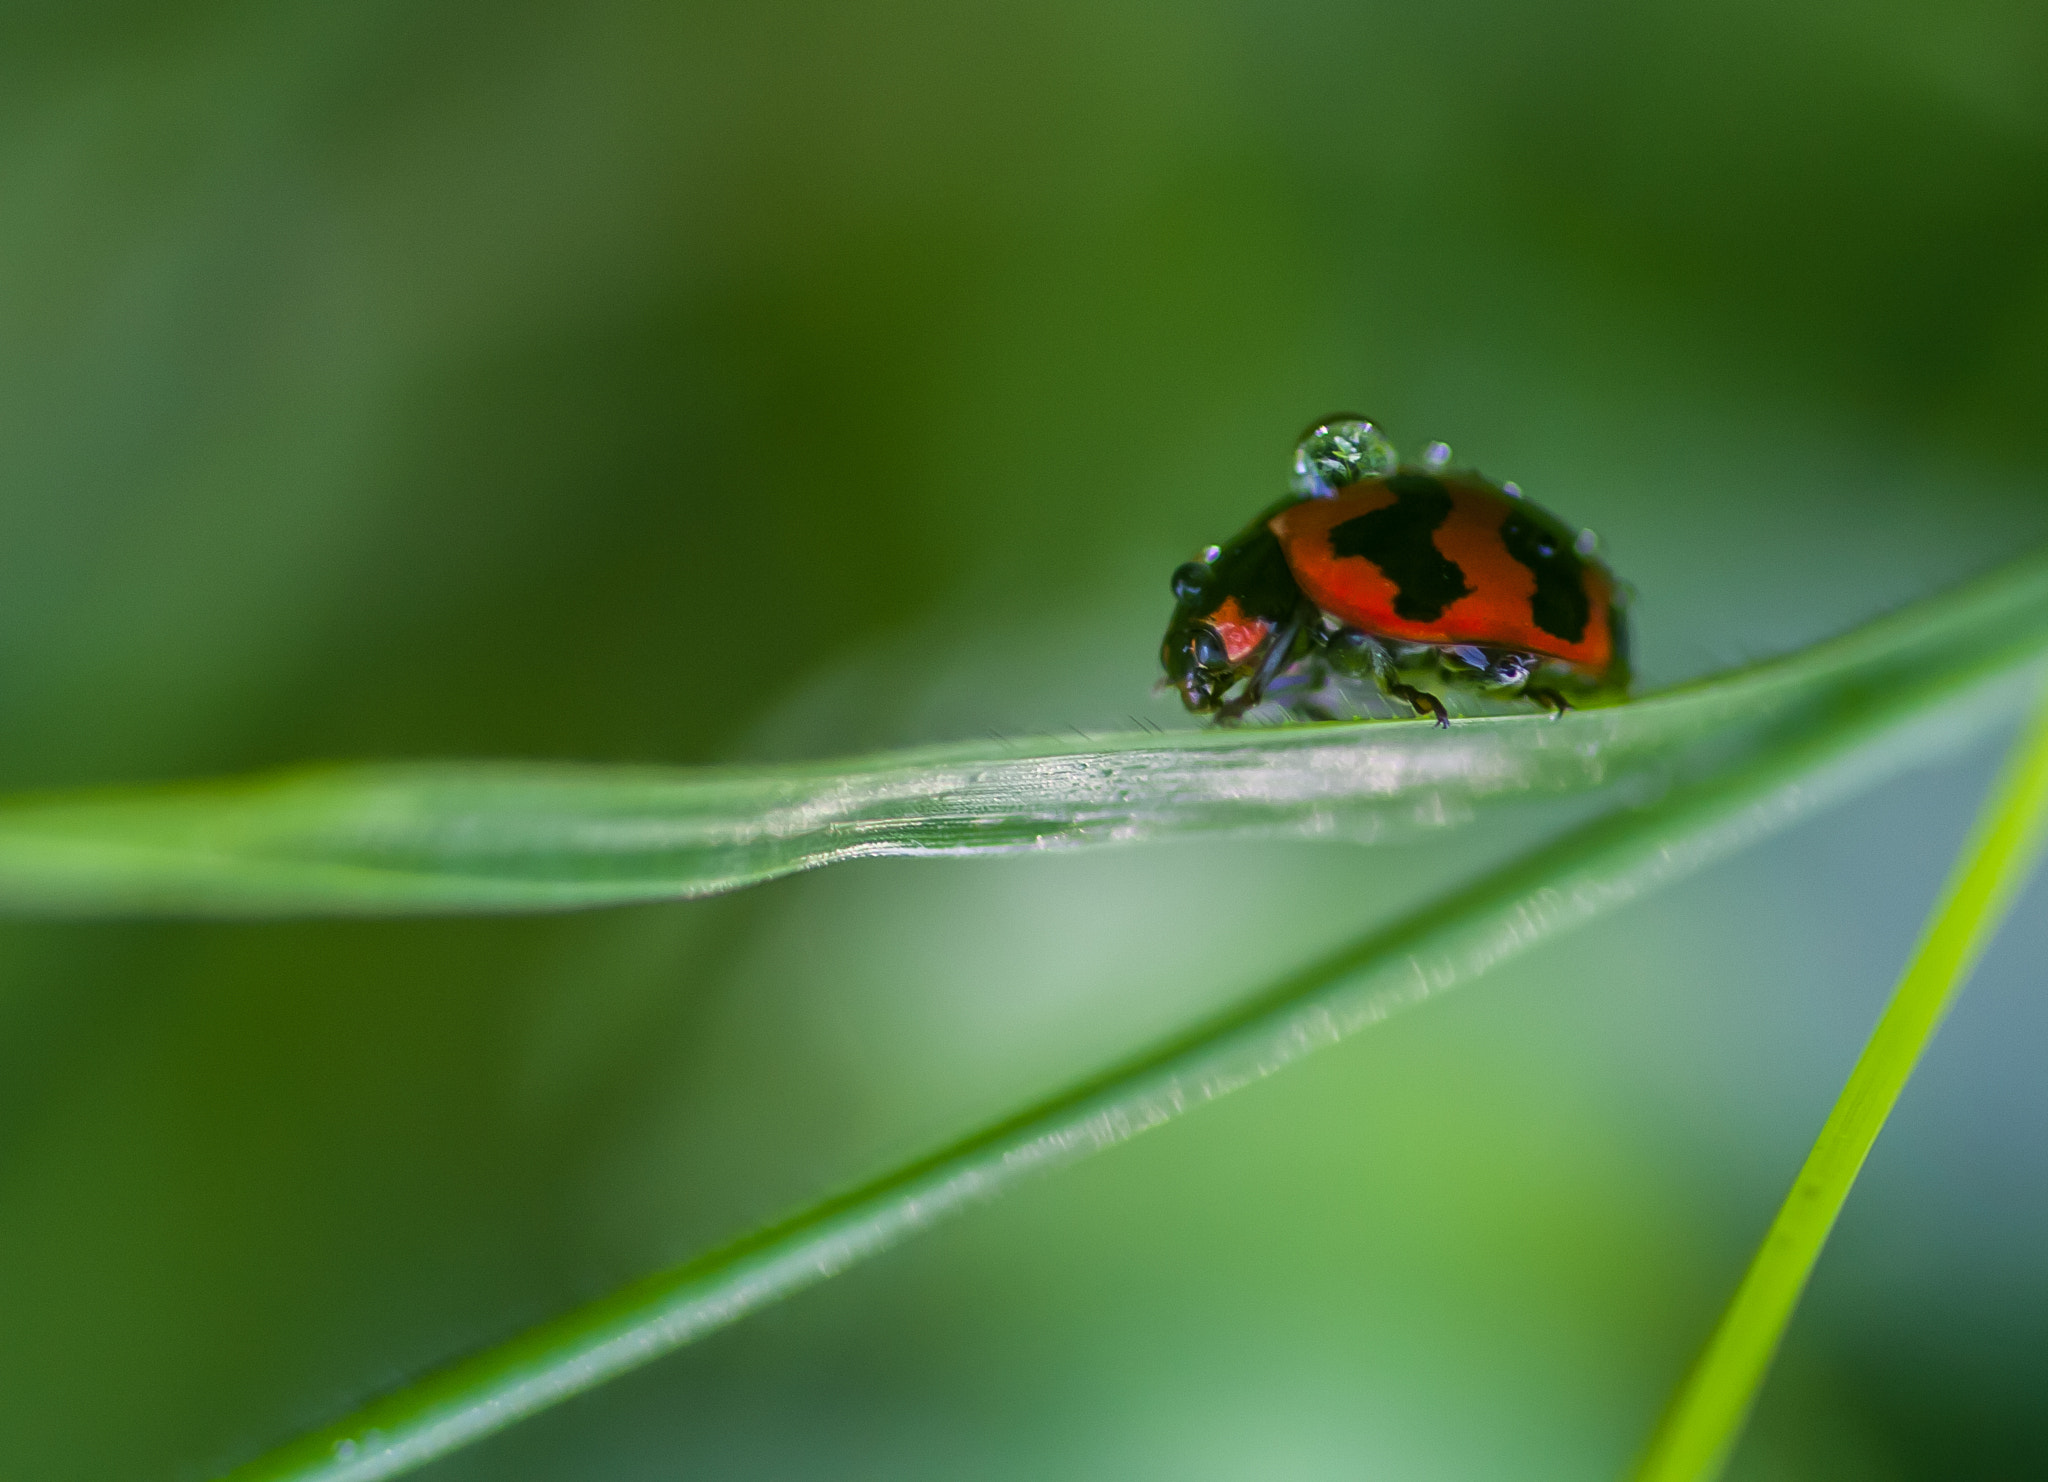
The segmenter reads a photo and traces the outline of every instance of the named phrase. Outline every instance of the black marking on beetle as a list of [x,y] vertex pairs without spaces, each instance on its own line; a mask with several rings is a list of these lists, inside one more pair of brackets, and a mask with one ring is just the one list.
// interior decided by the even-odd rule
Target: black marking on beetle
[[1276,535],[1263,523],[1251,527],[1222,551],[1213,565],[1213,574],[1181,607],[1209,619],[1233,597],[1247,620],[1264,619],[1275,626],[1293,614],[1302,598]]
[[1583,566],[1569,540],[1520,509],[1510,512],[1499,530],[1504,549],[1535,576],[1536,586],[1531,599],[1531,618],[1538,628],[1572,645],[1582,642],[1591,614],[1583,576]]
[[1452,512],[1453,500],[1440,481],[1427,475],[1403,472],[1387,477],[1383,483],[1396,495],[1396,502],[1333,526],[1329,535],[1331,551],[1338,557],[1360,556],[1375,565],[1398,589],[1392,606],[1399,617],[1410,622],[1434,622],[1450,604],[1472,593],[1461,568],[1438,549],[1431,537]]

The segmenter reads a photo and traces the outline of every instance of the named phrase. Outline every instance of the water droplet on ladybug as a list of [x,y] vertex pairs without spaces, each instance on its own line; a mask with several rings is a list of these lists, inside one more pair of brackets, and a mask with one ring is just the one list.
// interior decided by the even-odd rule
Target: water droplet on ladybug
[[1448,464],[1452,456],[1452,450],[1447,444],[1440,441],[1432,441],[1425,446],[1422,457],[1425,465],[1432,470],[1442,469]]
[[1574,542],[1574,549],[1581,556],[1592,556],[1599,547],[1599,537],[1592,529],[1581,529]]
[[1203,562],[1212,564],[1220,558],[1221,552],[1220,546],[1210,545],[1205,547],[1201,558]]
[[1523,493],[1517,482],[1509,481],[1502,486],[1503,490],[1509,497],[1519,499],[1523,497]]
[[1324,498],[1362,479],[1395,471],[1399,459],[1393,446],[1368,418],[1346,414],[1325,419],[1308,428],[1296,445],[1293,468],[1293,489],[1301,497]]
[[1188,601],[1198,596],[1209,573],[1209,567],[1203,563],[1187,562],[1176,568],[1171,577],[1171,590],[1177,600]]

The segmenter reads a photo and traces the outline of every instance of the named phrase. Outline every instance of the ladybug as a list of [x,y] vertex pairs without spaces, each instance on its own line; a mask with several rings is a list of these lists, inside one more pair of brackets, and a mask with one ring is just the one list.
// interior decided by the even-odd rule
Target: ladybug
[[1332,684],[1369,679],[1379,691],[1448,727],[1450,714],[1434,690],[1447,687],[1538,704],[1557,717],[1576,707],[1624,700],[1629,679],[1625,594],[1607,567],[1595,558],[1592,532],[1576,533],[1508,485],[1449,467],[1449,449],[1431,443],[1420,466],[1405,464],[1370,419],[1343,414],[1312,425],[1296,446],[1294,495],[1262,512],[1240,535],[1172,573],[1175,608],[1162,648],[1163,668],[1189,710],[1231,722],[1267,698],[1308,719],[1332,719],[1325,697]]

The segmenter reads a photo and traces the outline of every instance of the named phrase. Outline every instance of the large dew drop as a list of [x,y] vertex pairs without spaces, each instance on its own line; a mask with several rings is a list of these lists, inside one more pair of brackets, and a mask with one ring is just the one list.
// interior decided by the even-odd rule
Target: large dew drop
[[1347,413],[1320,420],[1303,434],[1296,446],[1292,480],[1294,491],[1304,497],[1328,498],[1339,489],[1363,479],[1393,472],[1399,464],[1395,448],[1369,419]]

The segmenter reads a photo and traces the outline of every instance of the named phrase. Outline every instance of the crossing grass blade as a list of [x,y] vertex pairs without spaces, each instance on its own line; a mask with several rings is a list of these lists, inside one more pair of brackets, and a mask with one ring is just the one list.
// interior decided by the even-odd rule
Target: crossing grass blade
[[1026,746],[985,742],[887,754],[842,763],[693,770],[486,763],[329,766],[226,781],[92,791],[0,801],[0,912],[252,916],[536,911],[697,897],[851,857],[891,854],[963,854],[1080,847],[1196,833],[1266,833],[1376,840],[1467,822],[1519,800],[1605,791],[1625,803],[1760,755],[1884,690],[1933,697],[1952,680],[2021,667],[2048,644],[2048,551],[1794,655],[1623,706],[1564,717],[1467,718],[1443,733],[1424,723],[1351,723],[1124,735]]
[[367,1482],[404,1473],[672,1351],[797,1290],[825,1279],[1032,1173],[1113,1146],[1442,991],[1463,984],[1508,959],[2010,718],[2014,691],[2002,670],[1921,689],[1876,689],[1732,772],[1678,789],[1648,807],[1608,815],[1257,993],[1235,1009],[1167,1044],[917,1161],[426,1377],[231,1473],[230,1482]]
[[2048,697],[1992,790],[1913,957],[1782,1206],[1705,1348],[1673,1400],[1636,1474],[1637,1482],[1705,1482],[1720,1475],[1738,1439],[1818,1258],[1870,1150],[1940,1022],[2000,924],[2039,855],[2048,811]]

